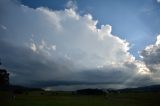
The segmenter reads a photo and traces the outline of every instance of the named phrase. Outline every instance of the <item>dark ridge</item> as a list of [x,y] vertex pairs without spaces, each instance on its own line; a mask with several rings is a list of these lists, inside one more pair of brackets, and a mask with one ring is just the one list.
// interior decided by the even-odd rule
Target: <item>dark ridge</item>
[[135,88],[131,88],[121,89],[117,91],[124,92],[160,92],[160,85],[150,85],[152,86],[147,86]]
[[9,85],[5,86],[0,86],[0,91],[43,91],[43,89],[39,88],[31,88],[18,85]]
[[76,92],[77,94],[86,95],[104,95],[105,93],[103,90],[99,89],[80,89],[82,90],[77,90]]

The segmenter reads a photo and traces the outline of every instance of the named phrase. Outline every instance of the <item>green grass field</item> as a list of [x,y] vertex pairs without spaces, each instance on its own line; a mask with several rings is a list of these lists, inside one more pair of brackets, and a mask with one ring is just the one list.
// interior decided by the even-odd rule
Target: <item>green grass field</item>
[[2,92],[0,94],[1,99],[0,102],[0,106],[160,106],[160,93],[132,93],[108,94],[105,97],[104,95],[94,96],[76,95],[77,94],[73,95],[70,93],[59,93],[59,91],[56,95],[52,92],[39,92],[33,91],[35,92],[29,92],[22,94],[17,94],[14,100],[12,99],[10,99],[11,94],[10,93]]

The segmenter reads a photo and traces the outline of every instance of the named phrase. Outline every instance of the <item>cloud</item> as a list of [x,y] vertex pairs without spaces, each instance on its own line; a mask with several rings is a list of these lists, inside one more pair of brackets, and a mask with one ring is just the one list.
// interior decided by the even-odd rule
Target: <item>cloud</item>
[[3,30],[7,30],[7,27],[3,25],[0,25]]
[[[0,3],[0,15],[4,17],[0,17],[0,24],[7,27],[6,31],[0,29],[0,55],[5,66],[12,74],[11,79],[12,83],[16,84],[20,84],[30,86],[50,87],[57,84],[61,85],[65,85],[66,83],[71,85],[79,84],[77,85],[89,84],[93,86],[101,84],[102,85],[96,87],[106,87],[106,85],[118,86],[120,85],[124,87],[130,86],[130,87],[150,84],[150,70],[145,66],[144,62],[135,59],[133,55],[129,53],[130,45],[127,41],[120,38],[112,34],[112,25],[103,25],[98,30],[97,25],[98,21],[93,19],[91,14],[86,14],[82,16],[78,14],[72,6],[68,9],[62,10],[51,10],[47,8],[41,7],[34,9],[23,5],[19,3],[8,0],[2,0]],[[69,1],[67,5],[70,6],[73,1]],[[141,55],[144,57],[146,55]]]
[[147,65],[154,64],[159,64],[160,62],[159,55],[160,57],[160,35],[158,35],[157,38],[156,43],[152,45],[147,46],[141,53],[141,55],[143,59],[143,60]]
[[78,9],[77,4],[75,0],[69,0],[66,5],[67,8],[71,8],[75,10],[77,10]]
[[142,58],[146,65],[150,70],[152,72],[152,76],[153,80],[154,80],[158,83],[160,80],[159,76],[160,74],[160,68],[159,70],[160,64],[160,35],[158,35],[157,38],[156,42],[155,43],[155,44],[150,45],[145,48],[141,53]]
[[160,3],[160,0],[157,0],[158,3]]

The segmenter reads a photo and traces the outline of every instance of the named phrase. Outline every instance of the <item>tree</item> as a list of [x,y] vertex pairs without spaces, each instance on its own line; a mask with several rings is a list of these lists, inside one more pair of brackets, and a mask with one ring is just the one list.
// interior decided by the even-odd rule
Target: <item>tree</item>
[[[9,85],[9,73],[4,69],[0,69],[0,86],[4,86]],[[1,62],[0,60],[0,64],[1,66]]]

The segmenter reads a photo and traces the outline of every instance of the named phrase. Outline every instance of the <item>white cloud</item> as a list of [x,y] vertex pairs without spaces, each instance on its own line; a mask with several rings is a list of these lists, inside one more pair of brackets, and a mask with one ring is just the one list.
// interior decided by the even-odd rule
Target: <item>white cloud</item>
[[157,0],[158,3],[160,3],[160,0]]
[[35,44],[33,43],[32,42],[30,46],[31,50],[34,50],[32,51],[36,52],[37,48]]
[[55,52],[56,48],[56,45],[52,45],[51,47]]
[[[41,81],[42,80],[58,80],[81,81],[88,82],[86,81],[105,82],[112,82],[117,84],[119,81],[123,84],[128,84],[132,82],[136,78],[141,76],[142,78],[149,72],[147,68],[143,62],[138,62],[133,55],[129,53],[129,42],[118,37],[119,36],[112,35],[112,25],[102,25],[99,30],[96,25],[98,21],[93,19],[91,14],[89,14],[82,16],[77,13],[73,8],[63,10],[55,11],[44,8],[43,7],[35,9],[22,5],[16,4],[10,1],[9,1],[9,9],[8,4],[4,1],[0,3],[0,4],[5,12],[1,12],[0,15],[3,16],[0,20],[0,23],[4,23],[10,30],[6,33],[3,39],[7,44],[12,44],[15,48],[20,46],[24,49],[31,49],[32,51],[36,51],[36,53],[27,53],[34,57],[39,57],[32,60],[32,58],[23,57],[22,61],[27,62],[28,66],[24,66],[24,71],[22,67],[22,69],[14,69],[19,70],[26,72],[27,69],[33,71],[38,69],[37,73],[33,75],[30,79]],[[73,1],[69,1],[67,5],[73,7]],[[22,76],[26,74],[19,74],[27,80],[28,77]],[[22,64],[18,62],[13,62],[16,64]],[[37,65],[29,64],[29,62],[36,64]],[[4,58],[6,56],[2,51]],[[19,61],[15,59],[11,61]],[[30,46],[26,46],[27,43]],[[21,50],[22,53],[25,50]],[[8,67],[11,69],[14,67]],[[34,76],[38,76],[38,80],[37,77]]]
[[77,10],[78,9],[77,4],[75,0],[69,0],[66,5],[67,8],[71,8],[75,10]]
[[160,35],[157,36],[156,46],[160,46]]

